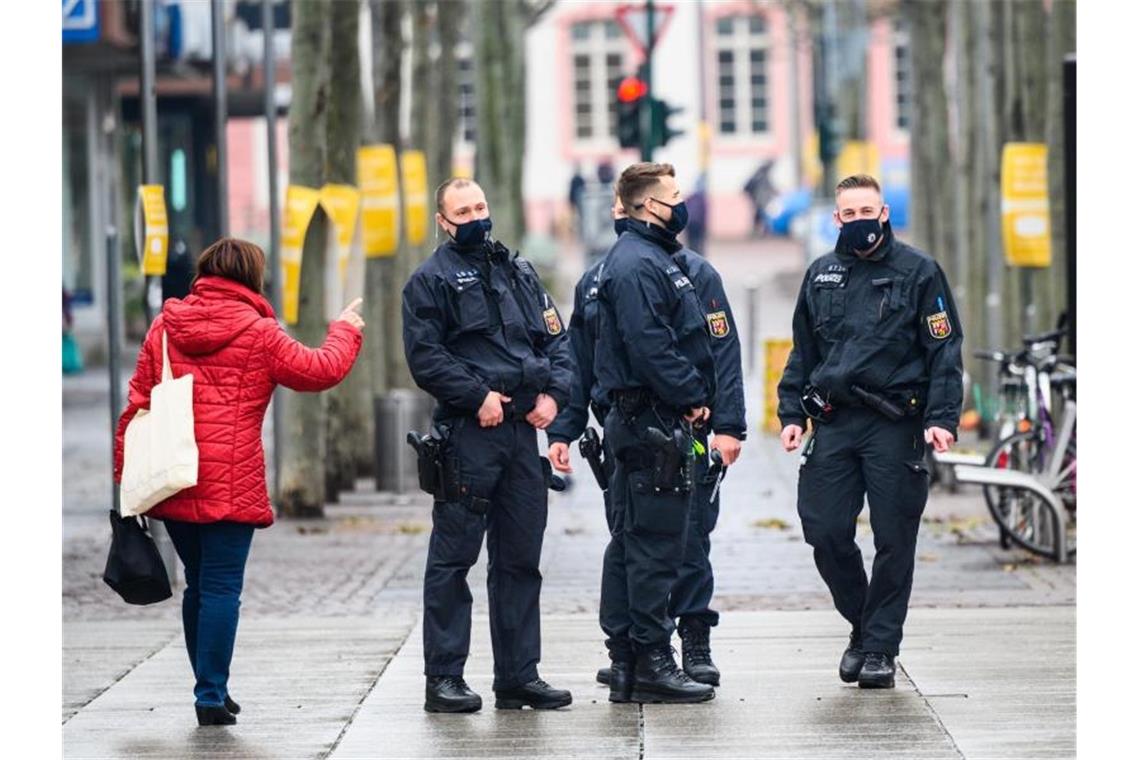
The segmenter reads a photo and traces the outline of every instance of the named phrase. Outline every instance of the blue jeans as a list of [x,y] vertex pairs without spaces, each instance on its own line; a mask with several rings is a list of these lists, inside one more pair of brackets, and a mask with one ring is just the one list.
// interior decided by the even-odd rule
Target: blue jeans
[[254,526],[224,521],[204,524],[166,520],[165,525],[177,552],[184,565],[186,581],[182,607],[185,641],[191,665],[196,679],[195,694],[197,706],[222,706],[228,693],[227,686],[238,621],[244,570],[251,544]]

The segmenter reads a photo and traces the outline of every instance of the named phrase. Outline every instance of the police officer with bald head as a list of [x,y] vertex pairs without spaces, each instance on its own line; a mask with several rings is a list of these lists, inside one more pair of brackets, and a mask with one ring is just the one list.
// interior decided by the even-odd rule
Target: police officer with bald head
[[471,179],[449,179],[438,188],[436,223],[449,237],[411,276],[403,291],[403,337],[405,353],[414,381],[437,400],[434,419],[441,450],[425,576],[423,629],[426,685],[425,709],[430,712],[470,712],[481,709],[482,700],[462,678],[470,646],[472,596],[466,578],[486,535],[488,556],[487,581],[497,709],[553,709],[571,704],[571,693],[551,687],[537,675],[540,656],[539,594],[542,580],[539,564],[547,513],[548,466],[538,452],[536,429],[545,429],[569,401],[573,362],[561,317],[532,266],[491,237],[491,215],[483,190]]

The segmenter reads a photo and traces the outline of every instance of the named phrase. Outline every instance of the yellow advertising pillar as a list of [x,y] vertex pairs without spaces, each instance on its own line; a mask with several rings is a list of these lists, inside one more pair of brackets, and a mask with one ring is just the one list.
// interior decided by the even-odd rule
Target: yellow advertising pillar
[[365,258],[389,257],[395,255],[399,247],[400,224],[400,210],[398,172],[396,152],[393,145],[371,145],[358,148],[357,161],[361,195],[361,212],[362,242]]
[[315,189],[291,184],[286,191],[281,246],[282,280],[282,299],[283,319],[288,324],[296,324],[298,320],[300,277],[303,246],[307,229],[320,200],[321,192]]

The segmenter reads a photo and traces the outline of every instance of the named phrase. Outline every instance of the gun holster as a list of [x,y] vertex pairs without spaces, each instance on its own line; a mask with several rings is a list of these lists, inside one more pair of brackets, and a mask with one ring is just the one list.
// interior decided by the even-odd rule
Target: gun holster
[[603,491],[608,489],[608,480],[612,473],[612,463],[603,460],[603,447],[596,431],[593,427],[587,427],[583,436],[579,443],[580,452],[589,465],[594,476],[599,486]]
[[458,457],[446,455],[444,449],[451,432],[448,428],[436,425],[429,434],[422,435],[416,431],[408,431],[406,441],[416,451],[419,486],[424,491],[432,495],[436,500],[453,501],[460,499],[460,478]]
[[653,484],[656,492],[688,493],[692,488],[695,462],[691,442],[681,430],[675,429],[671,437],[656,427],[648,427],[647,434],[650,444],[654,447]]

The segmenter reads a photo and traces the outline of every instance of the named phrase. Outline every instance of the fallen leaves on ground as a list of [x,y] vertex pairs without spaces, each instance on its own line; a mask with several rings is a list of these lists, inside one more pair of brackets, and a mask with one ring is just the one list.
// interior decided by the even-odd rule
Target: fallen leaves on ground
[[791,525],[785,520],[778,518],[763,518],[752,521],[752,526],[758,528],[764,529],[787,530],[791,530]]

